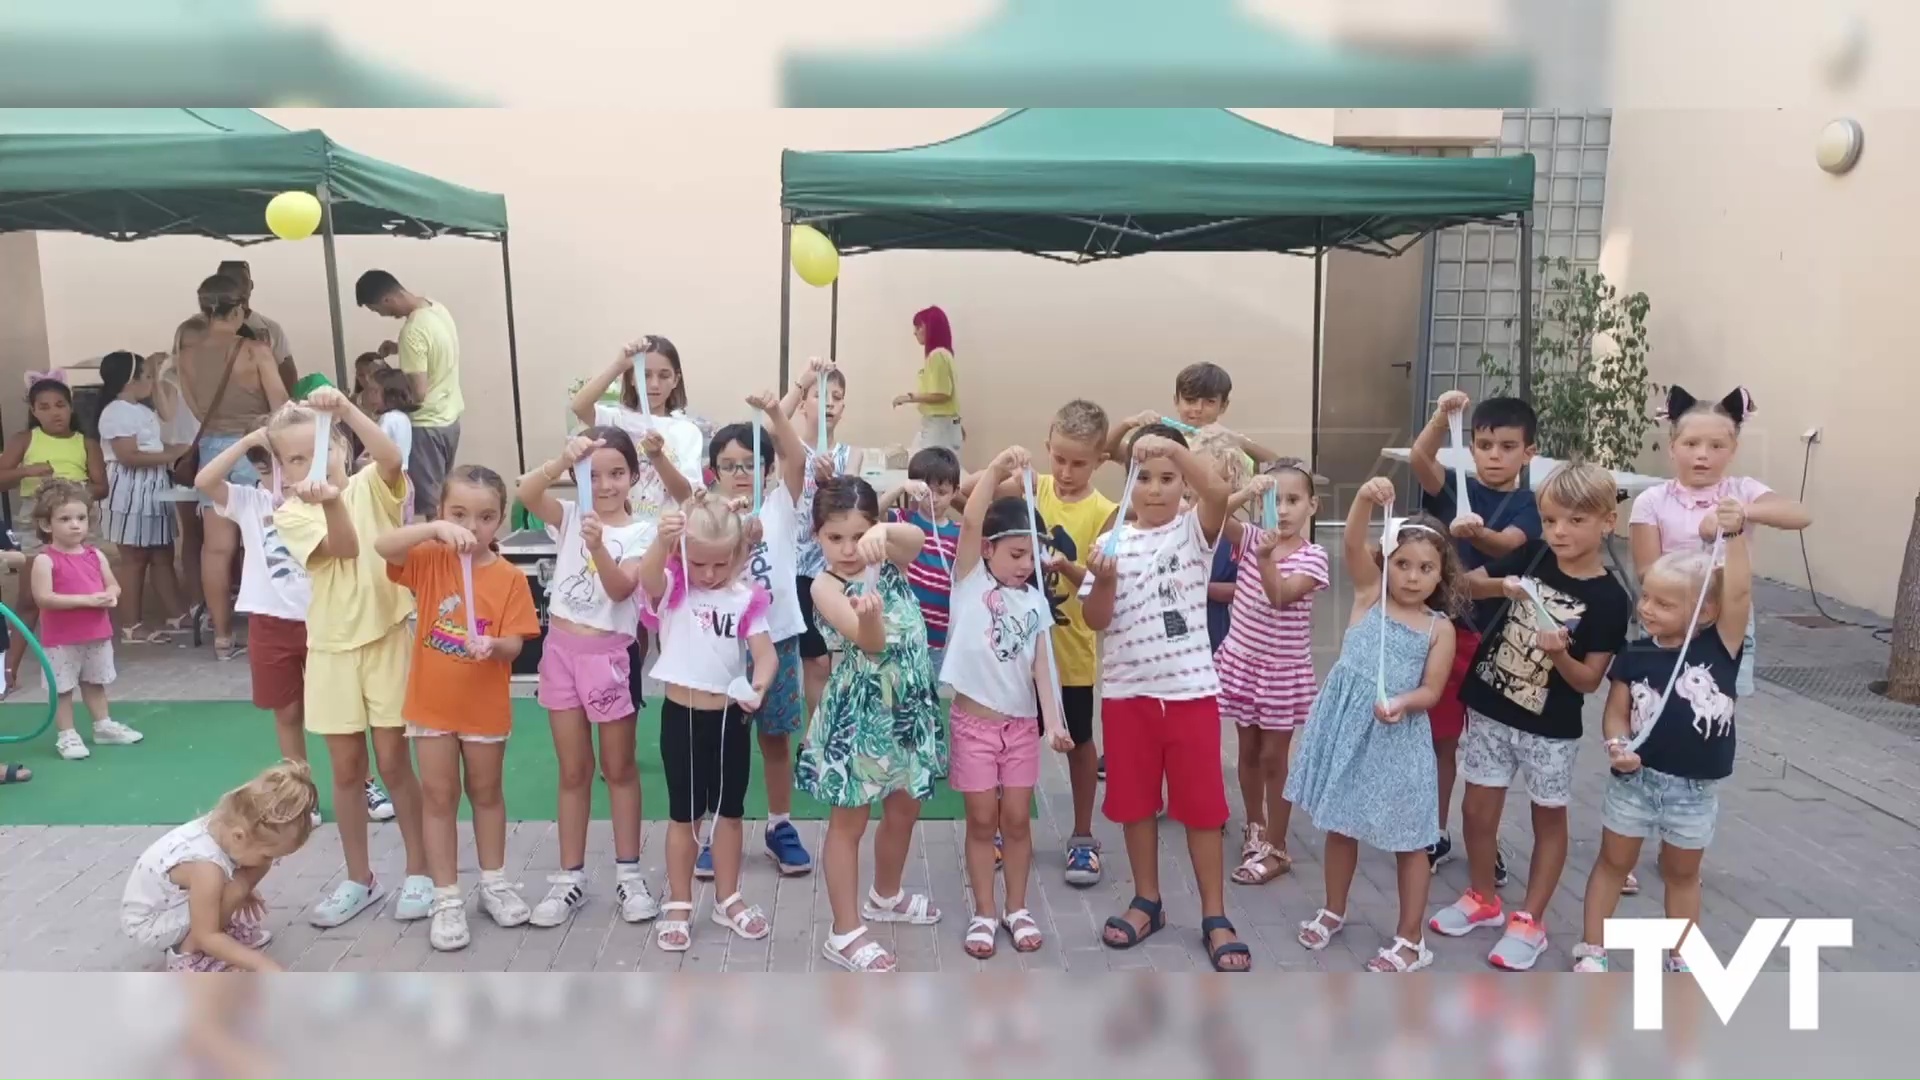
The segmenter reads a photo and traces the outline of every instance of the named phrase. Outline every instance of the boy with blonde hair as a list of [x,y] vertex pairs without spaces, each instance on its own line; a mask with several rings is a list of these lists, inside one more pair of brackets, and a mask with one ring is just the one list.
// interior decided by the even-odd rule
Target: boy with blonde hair
[[[1601,550],[1616,521],[1617,488],[1611,471],[1593,464],[1567,464],[1555,469],[1536,493],[1543,534],[1466,576],[1473,597],[1505,601],[1478,644],[1459,694],[1468,718],[1460,746],[1460,770],[1466,783],[1462,813],[1471,884],[1464,896],[1429,920],[1430,930],[1459,937],[1479,927],[1505,924],[1505,932],[1489,954],[1489,963],[1504,970],[1529,970],[1548,946],[1544,918],[1566,860],[1573,767],[1581,740],[1583,698],[1602,687],[1611,658],[1624,644],[1633,602],[1605,566]],[[1524,775],[1531,804],[1534,837],[1525,900],[1510,914],[1504,910],[1494,882],[1497,835],[1508,786]]]

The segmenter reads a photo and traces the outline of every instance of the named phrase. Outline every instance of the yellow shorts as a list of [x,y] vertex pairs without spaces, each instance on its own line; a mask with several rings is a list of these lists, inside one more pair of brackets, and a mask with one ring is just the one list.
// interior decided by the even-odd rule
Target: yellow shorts
[[304,695],[306,731],[321,735],[352,735],[365,733],[370,727],[404,729],[403,707],[413,638],[404,620],[378,640],[346,652],[308,651]]

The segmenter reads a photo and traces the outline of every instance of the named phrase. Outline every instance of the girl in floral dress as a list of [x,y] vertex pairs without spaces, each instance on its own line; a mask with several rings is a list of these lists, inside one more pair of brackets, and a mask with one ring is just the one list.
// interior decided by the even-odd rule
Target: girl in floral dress
[[[932,675],[923,618],[904,571],[922,548],[925,536],[915,525],[881,523],[875,489],[858,477],[836,476],[820,484],[812,508],[812,528],[825,557],[825,570],[811,585],[820,630],[831,650],[839,653],[796,766],[797,786],[831,807],[823,859],[834,923],[822,949],[826,958],[849,971],[891,971],[895,960],[877,941],[863,941],[867,922],[936,923],[941,913],[924,895],[907,896],[901,882],[912,833],[923,801],[931,796],[938,757],[936,719],[940,707]],[[875,801],[884,806],[874,853],[874,883],[863,904],[857,904],[859,849]]]

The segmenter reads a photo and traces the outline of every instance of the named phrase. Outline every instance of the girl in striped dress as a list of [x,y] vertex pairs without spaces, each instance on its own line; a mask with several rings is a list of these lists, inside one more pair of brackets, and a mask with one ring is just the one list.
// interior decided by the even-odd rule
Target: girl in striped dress
[[[164,444],[161,418],[147,402],[154,390],[152,364],[130,351],[108,353],[100,363],[102,409],[97,420],[109,488],[104,515],[105,537],[119,549],[128,603],[123,605],[124,643],[159,641],[183,630],[182,603],[174,571],[175,514],[173,505],[161,497],[173,487],[169,467],[188,447]],[[166,619],[164,628],[147,629],[142,626],[144,588],[150,573]]]
[[1316,691],[1311,646],[1311,611],[1314,594],[1329,585],[1327,553],[1310,539],[1311,522],[1317,506],[1312,475],[1295,459],[1280,459],[1246,491],[1261,499],[1272,489],[1277,519],[1264,528],[1230,522],[1225,531],[1239,569],[1226,639],[1215,657],[1222,717],[1235,723],[1239,740],[1238,768],[1246,815],[1241,864],[1231,875],[1237,884],[1264,884],[1290,868],[1286,843],[1291,807],[1284,797],[1292,730],[1307,719]]

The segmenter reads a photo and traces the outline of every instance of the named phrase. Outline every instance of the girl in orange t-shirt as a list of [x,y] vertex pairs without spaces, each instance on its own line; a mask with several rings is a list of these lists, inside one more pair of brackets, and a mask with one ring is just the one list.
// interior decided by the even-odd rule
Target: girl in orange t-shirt
[[[376,550],[388,562],[388,578],[414,592],[419,617],[403,712],[417,756],[424,801],[424,837],[428,869],[435,885],[429,939],[435,949],[458,950],[470,941],[458,879],[456,818],[463,789],[472,807],[472,822],[481,875],[480,904],[500,927],[527,923],[531,909],[504,876],[506,820],[502,788],[505,743],[511,728],[510,675],[525,639],[540,634],[540,624],[525,575],[494,552],[494,540],[506,514],[507,496],[503,478],[485,467],[469,465],[452,470],[443,491],[437,520],[398,528],[376,540]],[[471,563],[471,584],[462,566]]]

